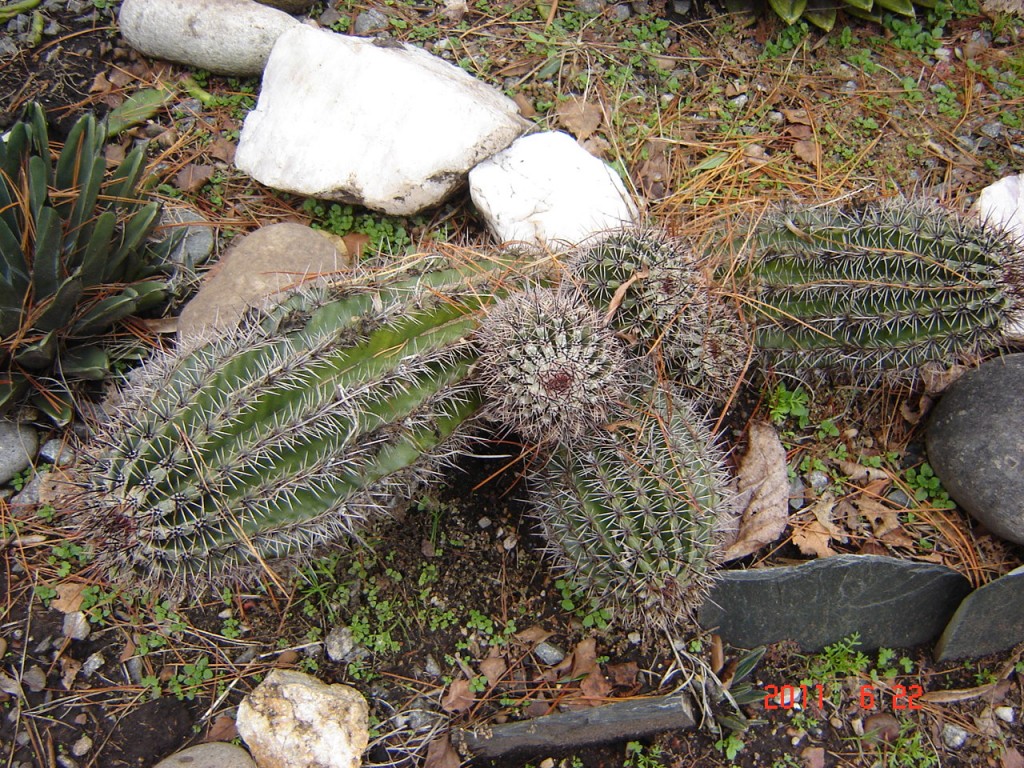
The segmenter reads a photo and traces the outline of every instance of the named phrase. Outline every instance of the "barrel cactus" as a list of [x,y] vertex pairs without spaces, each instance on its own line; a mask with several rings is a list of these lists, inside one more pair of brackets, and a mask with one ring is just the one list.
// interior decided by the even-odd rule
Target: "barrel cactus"
[[159,219],[159,203],[147,200],[137,189],[145,164],[142,147],[131,151],[117,169],[107,176],[103,150],[104,132],[91,114],[74,124],[55,163],[51,157],[45,115],[38,105],[29,106],[24,120],[16,123],[0,146],[0,363],[4,373],[0,386],[0,409],[27,397],[59,423],[71,419],[76,382],[104,379],[112,364],[103,340],[123,319],[159,305],[168,296],[168,253],[178,240],[170,237],[157,246],[148,240]]
[[705,265],[688,243],[651,228],[629,228],[603,234],[584,244],[569,260],[566,279],[577,285],[591,303],[606,315],[612,327],[644,353],[656,355],[664,362],[665,373],[689,389],[694,396],[721,400],[730,392],[741,376],[747,361],[749,347],[744,330],[735,311],[705,272]]
[[507,297],[490,309],[479,330],[478,341],[481,350],[478,374],[487,403],[486,413],[489,418],[513,430],[526,440],[536,443],[573,440],[595,430],[607,420],[610,409],[625,397],[628,390],[627,356],[623,346],[600,317],[575,291],[534,287]]
[[873,379],[884,373],[913,374],[924,364],[968,361],[993,350],[1024,331],[1024,246],[1001,229],[927,203],[900,199],[849,212],[832,207],[781,210],[768,217],[755,229],[747,272],[753,283],[750,309],[757,317],[755,344],[770,365],[779,370],[799,373],[817,369],[828,372],[844,371],[859,379]]
[[332,288],[300,292],[267,311],[252,313],[232,335],[171,354],[145,367],[125,393],[123,404],[93,443],[77,502],[77,523],[94,548],[96,566],[124,581],[140,583],[181,595],[252,574],[273,558],[306,555],[315,545],[356,536],[363,521],[407,502],[423,480],[459,447],[482,403],[470,376],[476,353],[470,338],[482,310],[505,292],[505,265],[496,261],[347,289]]
[[675,388],[655,384],[623,406],[613,426],[574,444],[558,447],[543,470],[529,480],[541,526],[556,568],[569,575],[627,626],[649,633],[684,625],[692,620],[712,580],[720,553],[720,532],[731,517],[731,498],[723,453],[713,439],[703,414]]

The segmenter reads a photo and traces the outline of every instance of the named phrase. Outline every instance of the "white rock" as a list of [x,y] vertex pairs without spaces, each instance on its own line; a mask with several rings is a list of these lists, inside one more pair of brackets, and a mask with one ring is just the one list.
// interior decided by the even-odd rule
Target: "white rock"
[[391,214],[410,215],[438,203],[462,184],[470,167],[506,147],[529,126],[510,99],[456,67],[413,46],[377,42],[301,26],[281,35],[268,60],[256,108],[246,117],[235,156],[235,166],[266,185],[289,192],[362,205]]
[[999,706],[994,709],[995,716],[1004,722],[1011,724],[1014,722],[1015,716],[1015,712],[1013,708],[1008,706]]
[[965,729],[950,723],[948,723],[943,726],[942,733],[942,739],[945,745],[951,749],[959,749],[965,744],[970,734]]
[[261,73],[276,40],[286,30],[303,25],[298,20],[284,12],[249,0],[124,0],[118,17],[122,35],[133,48],[148,56],[186,64],[218,74],[249,76]]
[[560,132],[545,132],[522,137],[505,150],[475,167],[469,174],[471,197],[495,235],[502,242],[517,242],[541,248],[554,248],[577,244],[592,234],[632,223],[638,218],[638,211],[621,180],[611,167],[585,150],[568,134]]
[[1024,175],[1016,175],[1003,178],[983,189],[971,211],[983,220],[999,225],[1017,237],[1024,239]]
[[357,768],[368,741],[368,707],[362,696],[350,687],[338,684],[329,685],[301,672],[286,670],[273,670],[240,704],[235,724],[257,764],[262,768]]

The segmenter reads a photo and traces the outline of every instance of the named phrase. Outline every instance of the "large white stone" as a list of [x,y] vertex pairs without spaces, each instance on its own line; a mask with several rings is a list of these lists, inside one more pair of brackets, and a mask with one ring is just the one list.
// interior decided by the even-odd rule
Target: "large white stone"
[[368,742],[369,732],[368,708],[363,696],[349,686],[325,683],[304,673],[287,670],[273,670],[240,704],[236,720],[237,730],[260,768],[357,768]]
[[1002,178],[982,190],[972,210],[981,219],[1000,226],[1018,238],[1024,240],[1024,175],[1015,175]]
[[472,200],[498,239],[506,243],[516,242],[535,247],[553,249],[578,243],[595,233],[631,224],[638,218],[638,211],[621,180],[611,167],[585,150],[569,135],[561,132],[545,132],[522,137],[505,150],[475,167],[469,175]]
[[235,166],[266,185],[289,192],[362,205],[391,214],[409,215],[439,203],[463,182],[470,167],[506,147],[529,126],[510,99],[456,67],[413,46],[396,43],[385,44],[302,26],[282,34],[270,55],[256,108],[246,117],[235,156]]
[[119,13],[120,33],[132,47],[147,56],[186,64],[224,75],[253,76],[261,73],[277,38],[288,29],[302,25],[298,20],[280,10],[249,0],[124,0]]

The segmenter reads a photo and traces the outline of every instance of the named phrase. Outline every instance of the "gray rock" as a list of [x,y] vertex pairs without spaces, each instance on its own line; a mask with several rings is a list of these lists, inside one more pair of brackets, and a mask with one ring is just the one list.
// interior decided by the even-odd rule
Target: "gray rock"
[[865,651],[881,647],[909,647],[936,639],[965,595],[970,591],[969,582],[960,574],[943,566],[872,555],[839,555],[798,565],[722,572],[702,610],[698,622],[706,629],[715,628],[725,641],[737,647],[748,648],[785,640],[795,641],[804,651],[816,651],[856,632]]
[[260,74],[278,37],[289,28],[301,26],[298,20],[279,10],[247,0],[124,0],[119,15],[121,34],[130,45],[144,55],[199,67],[217,74],[248,76]]
[[374,8],[367,11],[361,12],[357,15],[353,27],[353,31],[356,36],[364,36],[376,31],[386,29],[389,25],[388,17],[384,13],[379,10]]
[[183,208],[164,208],[161,218],[161,225],[169,225],[176,230],[184,230],[178,245],[170,255],[170,261],[186,269],[190,270],[206,261],[212,253],[215,245],[215,227],[196,210]]
[[935,648],[935,656],[939,661],[982,656],[1003,651],[1013,647],[1024,638],[1024,565],[974,591],[964,599],[949,622]]
[[244,749],[233,744],[221,742],[210,742],[193,746],[169,756],[155,765],[154,768],[256,768],[256,764]]
[[10,503],[14,506],[32,507],[40,504],[40,493],[43,478],[46,473],[37,472],[32,475],[30,480],[24,485],[21,491],[16,494],[11,498]]
[[600,15],[607,6],[607,0],[576,0],[575,4],[575,8],[578,12],[590,15]]
[[961,727],[951,723],[947,723],[943,726],[941,734],[943,742],[949,749],[957,750],[964,746],[969,736],[969,732]]
[[356,649],[356,643],[351,629],[343,624],[335,627],[329,632],[324,641],[325,652],[332,661],[341,662],[348,661]]
[[39,438],[36,430],[26,425],[19,424],[9,421],[0,421],[0,484],[6,484],[18,473],[30,467],[38,449]]
[[236,241],[220,260],[216,273],[183,308],[178,319],[178,337],[204,337],[219,329],[227,329],[237,323],[245,309],[300,282],[303,277],[338,271],[347,267],[349,260],[342,242],[303,225],[286,222],[266,226]]
[[44,461],[56,466],[66,466],[72,463],[75,458],[75,452],[66,442],[60,439],[54,438],[45,442],[39,449],[39,458]]
[[562,649],[555,645],[546,641],[541,641],[533,650],[538,659],[544,664],[550,666],[554,666],[560,663],[564,659],[566,654]]
[[1010,541],[1024,544],[1024,354],[1014,354],[990,361],[965,374],[946,391],[933,412],[926,433],[926,448],[929,462],[952,499],[994,534]]

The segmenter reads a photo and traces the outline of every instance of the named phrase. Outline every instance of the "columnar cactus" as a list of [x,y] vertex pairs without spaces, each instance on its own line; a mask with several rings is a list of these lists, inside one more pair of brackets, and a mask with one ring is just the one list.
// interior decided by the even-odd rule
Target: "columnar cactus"
[[544,469],[530,481],[544,535],[558,568],[569,574],[604,605],[612,607],[625,624],[648,632],[678,626],[691,620],[710,583],[720,550],[719,532],[729,512],[730,500],[722,450],[717,447],[701,414],[674,389],[655,385],[622,409],[612,427],[575,444],[560,446]]
[[234,335],[172,355],[154,364],[125,396],[124,404],[97,439],[79,501],[79,525],[95,546],[98,565],[121,576],[182,594],[260,569],[265,559],[306,554],[313,545],[353,536],[364,520],[408,500],[423,479],[457,448],[482,401],[468,379],[476,354],[470,338],[482,309],[503,293],[503,264],[492,264],[427,273],[415,279],[346,291],[329,290],[295,295],[271,312],[253,315]]
[[755,344],[773,367],[787,371],[844,371],[862,379],[888,372],[913,374],[923,363],[968,360],[993,349],[1024,329],[1024,247],[1002,230],[926,203],[897,200],[850,213],[830,207],[780,211],[768,217],[754,232],[749,269],[755,291],[749,308],[758,317]]
[[735,312],[705,274],[705,266],[687,243],[652,229],[624,229],[603,234],[583,245],[569,261],[567,279],[578,285],[591,304],[606,315],[611,325],[644,354],[651,353],[664,359],[666,373],[688,389],[694,396],[721,399],[728,394],[741,376],[747,360],[749,348],[743,328]]
[[490,309],[481,324],[478,337],[480,347],[479,376],[488,405],[485,412],[489,418],[516,431],[523,439],[536,443],[574,440],[600,427],[607,419],[610,408],[627,394],[627,358],[623,346],[596,312],[573,290],[563,291],[537,287],[508,296]]

